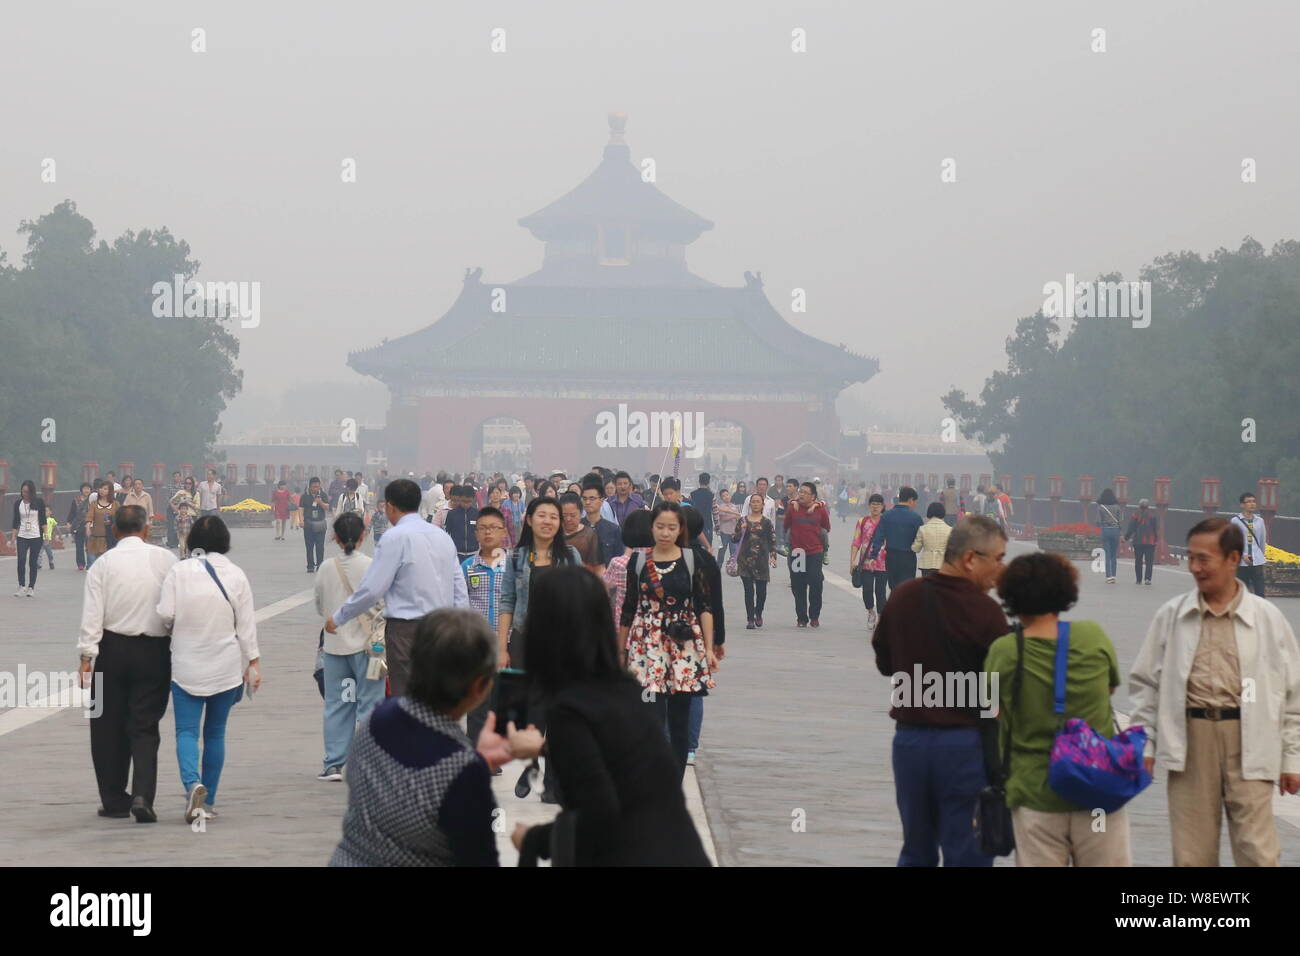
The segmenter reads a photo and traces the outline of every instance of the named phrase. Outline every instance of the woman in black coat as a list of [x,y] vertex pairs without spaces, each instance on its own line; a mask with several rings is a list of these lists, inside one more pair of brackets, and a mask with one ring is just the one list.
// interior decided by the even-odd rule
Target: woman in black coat
[[528,637],[527,676],[547,701],[546,754],[558,778],[562,811],[553,823],[530,827],[520,824],[512,835],[523,865],[531,865],[539,858],[551,858],[554,865],[605,866],[709,866],[709,861],[686,807],[679,773],[662,726],[642,702],[640,684],[621,668],[609,600],[599,580],[584,568],[559,567],[538,581],[530,599],[526,626]]

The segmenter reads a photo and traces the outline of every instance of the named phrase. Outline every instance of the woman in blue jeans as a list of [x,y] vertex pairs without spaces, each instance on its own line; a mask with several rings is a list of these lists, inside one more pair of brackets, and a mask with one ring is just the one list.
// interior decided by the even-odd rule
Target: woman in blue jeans
[[[225,730],[230,711],[245,689],[254,693],[261,682],[253,596],[245,573],[225,557],[230,547],[230,533],[219,516],[203,515],[194,522],[187,539],[191,557],[174,564],[164,579],[156,611],[171,632],[171,669],[177,757],[182,784],[186,792],[185,822],[192,823],[200,816],[216,817],[215,797],[225,758]],[[203,742],[201,764],[199,743],[200,731]]]
[[[323,769],[317,779],[324,781],[340,781],[357,725],[385,698],[385,680],[367,677],[375,620],[383,605],[377,604],[373,610],[337,628],[336,633],[324,635],[324,719],[323,724],[325,751]],[[315,585],[315,601],[318,614],[325,619],[346,601],[365,576],[372,559],[358,550],[365,533],[363,517],[355,512],[345,512],[333,524],[334,540],[343,550],[343,554],[325,560],[318,569]]]
[[1120,524],[1123,516],[1122,510],[1112,489],[1106,488],[1098,499],[1098,516],[1105,559],[1105,571],[1106,583],[1115,583],[1117,574],[1117,554],[1121,535]]

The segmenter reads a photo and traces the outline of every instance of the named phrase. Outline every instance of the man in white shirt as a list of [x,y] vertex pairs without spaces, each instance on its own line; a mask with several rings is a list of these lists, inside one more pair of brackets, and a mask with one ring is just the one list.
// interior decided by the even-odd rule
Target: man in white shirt
[[1240,496],[1241,513],[1233,516],[1231,521],[1241,532],[1244,542],[1244,549],[1241,562],[1237,569],[1237,576],[1253,594],[1261,598],[1265,596],[1264,567],[1267,563],[1266,552],[1266,528],[1263,518],[1256,514],[1257,503],[1255,495],[1247,492]]
[[1300,793],[1300,648],[1290,624],[1273,603],[1250,594],[1235,574],[1244,546],[1238,524],[1216,516],[1200,522],[1187,533],[1187,560],[1197,588],[1160,607],[1130,673],[1131,724],[1147,728],[1146,768],[1153,772],[1156,760],[1168,771],[1167,793],[1174,866],[1218,866],[1222,815],[1226,812],[1233,859],[1238,866],[1280,866],[1280,843],[1273,811],[1274,787],[1284,794]]
[[157,780],[158,724],[166,710],[170,687],[170,641],[168,628],[156,611],[164,578],[178,559],[170,551],[148,544],[148,515],[139,506],[122,506],[115,517],[116,547],[96,560],[86,575],[79,643],[83,686],[92,686],[92,708],[101,712],[90,724],[92,758],[102,802],[99,816],[123,818],[133,814],[139,823],[157,822],[153,807]]
[[206,480],[198,485],[199,497],[199,509],[201,514],[205,515],[209,514],[218,515],[224,491],[223,486],[217,481],[217,473],[215,469],[208,469]]

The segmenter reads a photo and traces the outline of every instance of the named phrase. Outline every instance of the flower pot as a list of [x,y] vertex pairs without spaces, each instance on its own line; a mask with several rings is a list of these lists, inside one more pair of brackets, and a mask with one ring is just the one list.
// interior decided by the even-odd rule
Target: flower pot
[[1092,560],[1094,549],[1102,548],[1100,535],[1090,535],[1045,531],[1038,534],[1037,543],[1040,550],[1062,554],[1069,560],[1087,561]]

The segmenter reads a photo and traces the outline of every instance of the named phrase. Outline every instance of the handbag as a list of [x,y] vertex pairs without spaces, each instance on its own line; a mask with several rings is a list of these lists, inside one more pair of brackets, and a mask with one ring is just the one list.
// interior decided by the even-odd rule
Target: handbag
[[739,577],[738,557],[740,552],[744,547],[745,542],[748,532],[748,522],[747,519],[740,539],[737,545],[728,558],[725,568],[727,575],[731,577]]
[[1059,622],[1054,672],[1054,711],[1058,719],[1058,730],[1051,749],[1048,773],[1048,786],[1058,795],[1082,808],[1099,808],[1107,813],[1116,812],[1151,783],[1152,778],[1143,761],[1147,735],[1143,726],[1132,726],[1111,738],[1104,737],[1079,718],[1064,719],[1069,642],[1069,622]]
[[856,567],[851,570],[851,582],[853,587],[857,589],[862,587],[862,582],[861,569]]
[[[372,660],[367,672],[367,679],[376,680],[386,676],[388,669],[386,658],[386,620],[381,614],[367,612],[371,619],[368,652]],[[337,559],[333,565],[350,598],[354,590]]]
[[[972,826],[979,851],[986,856],[1007,856],[1016,848],[1010,809],[1006,802],[1006,782],[1010,774],[1011,744],[1011,713],[1007,713],[1007,742],[999,761],[999,727],[997,718],[980,718],[978,723],[988,784],[978,794],[972,818]],[[931,635],[944,645],[953,672],[960,672],[957,655],[940,621],[938,603],[934,593],[935,583],[923,578]],[[1018,705],[1023,675],[1023,633],[1019,625],[1016,630],[1018,653],[1012,688],[1012,711]]]

